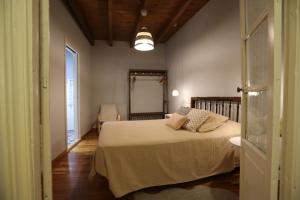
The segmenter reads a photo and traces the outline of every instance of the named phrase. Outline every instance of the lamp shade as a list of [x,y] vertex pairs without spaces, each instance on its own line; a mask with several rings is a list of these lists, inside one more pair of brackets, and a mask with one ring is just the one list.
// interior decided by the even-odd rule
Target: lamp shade
[[142,27],[141,31],[137,33],[135,40],[134,47],[136,50],[141,51],[150,51],[154,49],[154,42],[152,36],[152,34],[148,31],[146,27]]
[[172,96],[179,96],[179,91],[177,90],[173,90],[172,92]]

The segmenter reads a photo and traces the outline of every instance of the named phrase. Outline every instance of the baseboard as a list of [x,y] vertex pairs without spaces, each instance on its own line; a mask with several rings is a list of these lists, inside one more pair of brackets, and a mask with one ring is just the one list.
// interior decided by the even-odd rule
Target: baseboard
[[77,141],[70,147],[68,147],[67,152],[67,153],[71,151],[77,144],[81,142],[83,137],[82,137]]
[[90,129],[91,130],[87,133],[98,131],[98,128],[94,128]]
[[98,128],[92,128],[82,136],[82,139],[84,139],[87,135],[88,134],[92,132],[97,132],[98,130]]
[[64,151],[57,156],[57,157],[52,160],[52,166],[56,164],[60,159],[68,153],[67,150],[64,150]]
[[97,131],[97,128],[92,128],[82,136],[81,139],[80,139],[73,145],[69,148],[65,150],[61,153],[55,158],[52,160],[52,166],[57,163],[60,159],[62,157],[70,151],[79,143],[86,137],[86,135],[92,132]]
[[68,148],[67,152],[71,151],[76,145],[82,141],[82,139],[84,139],[88,133],[92,132],[94,129],[93,128],[88,131],[83,135],[82,135],[80,139],[70,147]]

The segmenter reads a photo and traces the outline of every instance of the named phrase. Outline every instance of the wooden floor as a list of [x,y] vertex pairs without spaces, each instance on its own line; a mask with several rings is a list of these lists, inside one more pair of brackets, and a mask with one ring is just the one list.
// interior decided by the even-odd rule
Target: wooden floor
[[[86,135],[81,142],[72,149],[69,153],[62,156],[53,163],[53,195],[55,200],[77,199],[92,200],[116,200],[109,189],[106,179],[98,175],[91,181],[87,178],[91,167],[91,162],[93,153],[96,148],[98,137],[96,131]],[[216,176],[187,183],[168,186],[162,186],[144,189],[145,192],[153,193],[161,191],[163,189],[170,187],[179,187],[188,189],[198,185],[204,185],[219,188],[223,188],[231,191],[237,193],[239,192],[239,185],[235,183],[239,178],[239,170],[237,169],[230,173]],[[133,200],[132,195],[130,194],[118,199],[120,200]]]

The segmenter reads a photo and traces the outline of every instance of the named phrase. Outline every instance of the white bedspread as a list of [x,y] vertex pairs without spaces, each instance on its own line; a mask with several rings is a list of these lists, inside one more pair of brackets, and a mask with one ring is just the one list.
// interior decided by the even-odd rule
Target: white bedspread
[[205,177],[230,171],[234,169],[234,149],[230,143],[228,138],[240,135],[240,124],[230,121],[213,131],[205,133],[195,133],[184,130],[180,130],[176,131],[165,125],[166,120],[149,120],[147,121],[132,121],[108,122],[104,124],[100,133],[98,145],[94,159],[94,170],[108,179],[110,188],[116,197],[120,197],[128,193],[147,187],[185,182],[194,180]]

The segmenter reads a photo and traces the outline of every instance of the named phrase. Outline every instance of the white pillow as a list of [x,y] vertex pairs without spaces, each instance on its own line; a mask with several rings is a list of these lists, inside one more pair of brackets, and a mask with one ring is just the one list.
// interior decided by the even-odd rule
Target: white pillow
[[192,109],[186,116],[188,119],[187,124],[186,122],[183,126],[184,129],[194,132],[206,121],[209,115],[209,112],[204,110],[196,109]]

